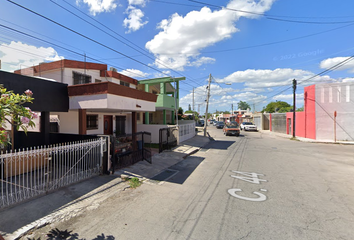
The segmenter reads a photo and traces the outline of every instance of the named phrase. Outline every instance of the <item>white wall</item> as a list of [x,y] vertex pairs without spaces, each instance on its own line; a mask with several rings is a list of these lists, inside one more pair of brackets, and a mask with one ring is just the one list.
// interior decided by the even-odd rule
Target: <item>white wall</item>
[[193,120],[182,120],[184,121],[179,121],[179,141],[180,143],[189,139],[195,136],[195,121]]
[[315,99],[316,117],[316,140],[325,140],[334,141],[334,111],[338,112],[337,113],[336,137],[338,141],[354,141],[354,126],[353,122],[354,116],[354,106],[353,102],[354,96],[354,85],[349,83],[335,83],[331,84],[317,84],[316,87]]
[[[180,119],[179,124],[179,141],[180,143],[191,138],[195,136],[195,122],[192,120],[187,120],[181,121]],[[159,143],[159,129],[164,128],[171,127],[175,127],[175,125],[171,125],[153,124],[138,124],[137,129],[138,133],[143,131],[152,133],[151,134],[151,142],[154,143]]]
[[[111,94],[98,94],[96,95],[72,96],[69,100],[69,108],[72,109],[111,109],[129,111],[155,111],[155,102],[146,101],[132,98],[119,96]],[[138,104],[141,107],[137,107]]]
[[[89,135],[94,134],[103,134],[104,132],[103,126],[104,124],[104,115],[108,115],[113,117],[113,133],[116,129],[115,116],[126,116],[126,120],[125,124],[126,128],[126,133],[131,135],[132,131],[132,117],[131,113],[119,113],[105,112],[87,111],[86,114],[89,115],[98,115],[98,129],[87,130],[87,134]],[[57,112],[50,113],[53,115],[58,115],[59,117],[60,122],[59,127],[59,132],[62,133],[78,134],[79,132],[79,118],[78,111],[76,110],[71,110],[67,113]]]
[[68,112],[53,112],[50,114],[54,115],[58,115],[59,121],[60,119],[59,128],[59,133],[64,133],[77,134],[79,133],[78,122],[79,122],[78,111],[76,110],[71,110]]

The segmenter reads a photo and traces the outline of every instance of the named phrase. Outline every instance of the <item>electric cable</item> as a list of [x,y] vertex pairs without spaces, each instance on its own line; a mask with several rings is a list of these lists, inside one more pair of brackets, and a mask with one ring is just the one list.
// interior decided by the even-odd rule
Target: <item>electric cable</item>
[[[120,42],[140,53],[145,56],[154,61],[155,61],[171,71],[177,74],[182,76],[186,76],[187,75],[178,72],[165,65],[163,62],[151,57],[149,52],[148,52],[126,38],[120,34],[108,27],[104,25],[95,19],[82,12],[82,11],[76,8],[79,11],[83,14],[99,24],[104,27],[113,32],[120,37],[137,47],[137,48],[134,47],[128,44],[114,36],[108,32],[100,28],[86,20],[82,18],[68,9],[55,2],[52,0],[50,0],[51,2],[61,8],[90,25],[103,32]],[[72,5],[67,2],[68,1],[63,0],[64,2],[73,7]],[[188,76],[190,81],[194,82],[192,78]],[[142,51],[138,50],[141,49]]]

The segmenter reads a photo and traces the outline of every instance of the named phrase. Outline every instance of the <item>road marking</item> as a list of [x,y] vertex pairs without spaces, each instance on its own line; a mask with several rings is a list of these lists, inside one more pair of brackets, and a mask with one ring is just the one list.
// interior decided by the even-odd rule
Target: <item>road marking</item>
[[237,193],[236,195],[236,192],[240,192],[243,190],[239,189],[229,189],[228,192],[231,196],[244,200],[257,202],[264,201],[268,198],[263,194],[258,192],[253,192],[253,194],[260,196],[257,198],[250,198],[238,195]]
[[232,171],[232,172],[240,174],[246,176],[246,177],[241,176],[231,175],[231,177],[242,180],[248,182],[258,184],[260,184],[261,181],[266,182],[268,181],[266,180],[257,178],[259,177],[257,176],[264,176],[263,174],[251,173],[246,172]]

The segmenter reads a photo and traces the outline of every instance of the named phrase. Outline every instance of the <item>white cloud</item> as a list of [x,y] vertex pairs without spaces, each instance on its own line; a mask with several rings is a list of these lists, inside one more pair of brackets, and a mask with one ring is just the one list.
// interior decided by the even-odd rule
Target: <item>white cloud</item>
[[128,4],[131,5],[141,6],[144,7],[146,3],[146,0],[128,0]]
[[134,78],[144,78],[150,75],[148,74],[136,69],[128,69],[124,70],[120,72],[118,73],[120,73],[127,76]]
[[128,28],[128,31],[125,33],[128,33],[136,31],[143,27],[144,25],[148,23],[148,21],[144,21],[143,23],[142,18],[144,17],[144,13],[139,9],[138,9],[133,6],[128,6],[128,7],[125,12],[127,15],[128,13],[128,18],[125,18],[123,22],[124,27]]
[[[274,70],[262,69],[257,70],[253,69],[248,69],[244,71],[238,71],[231,74],[223,79],[218,79],[217,82],[230,83],[243,83],[247,87],[253,88],[272,87],[291,85],[294,78],[300,82],[306,80],[311,77],[315,75],[315,74],[309,71],[301,70],[296,70],[288,68],[283,69],[279,68]],[[329,80],[331,78],[328,76],[319,76],[315,78],[310,82],[313,83],[319,81]]]
[[[293,94],[281,94],[276,96],[275,97],[274,95],[273,100],[283,101],[287,102],[291,105],[293,105],[292,100],[293,102]],[[301,94],[296,94],[296,108],[298,108],[304,105],[304,93],[299,93]]]
[[[328,69],[344,61],[350,57],[336,57],[334,58],[329,58],[322,61],[321,60],[320,67],[320,68],[324,69]],[[352,58],[351,60],[345,63],[346,64],[336,69],[335,70],[335,71],[344,70],[349,70],[349,72],[354,72],[354,59]]]
[[354,82],[354,78],[345,78],[340,80],[343,82]]
[[[155,65],[161,68],[166,68],[157,61],[168,63],[169,67],[178,70],[183,70],[185,66],[201,66],[194,63],[200,61],[199,55],[201,50],[216,43],[231,37],[233,33],[240,31],[234,26],[240,17],[254,18],[261,17],[258,15],[253,15],[245,13],[226,10],[226,9],[212,11],[208,7],[204,7],[199,11],[190,11],[186,16],[181,16],[176,13],[171,15],[169,19],[165,19],[160,22],[158,26],[161,30],[153,39],[146,43],[145,47],[156,56]],[[252,0],[232,0],[226,7],[262,13],[270,9],[271,5],[276,0],[262,0],[258,1]],[[199,63],[207,63],[203,61]]]
[[30,67],[34,65],[37,65],[42,62],[49,61],[55,61],[65,58],[59,55],[52,47],[44,48],[46,47],[37,47],[32,45],[28,45],[24,43],[12,41],[10,44],[2,43],[0,46],[0,57],[2,61],[3,69],[10,71],[16,70],[18,69]]
[[90,15],[91,13],[94,17],[97,13],[105,12],[109,12],[114,10],[117,6],[117,5],[115,2],[115,0],[76,0],[76,4],[79,5],[81,1],[88,5],[90,10]]
[[[279,94],[281,95],[274,96],[273,99],[276,100],[292,100],[293,98],[293,94]],[[304,96],[304,94],[302,93],[298,94],[296,94],[296,100],[303,100]]]

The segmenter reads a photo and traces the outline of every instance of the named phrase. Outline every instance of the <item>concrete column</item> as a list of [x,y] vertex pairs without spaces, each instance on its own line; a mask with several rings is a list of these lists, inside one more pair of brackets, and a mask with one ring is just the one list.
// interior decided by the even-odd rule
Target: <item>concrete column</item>
[[79,134],[82,135],[86,135],[87,133],[87,122],[86,113],[86,109],[79,109],[79,124],[78,122],[79,126]]
[[163,110],[163,123],[165,126],[166,122],[166,110]]
[[175,111],[172,111],[171,114],[171,119],[173,126],[175,123]]
[[137,131],[137,116],[136,118],[137,113],[136,112],[132,112],[132,131],[133,139],[132,143],[133,151],[136,151],[137,149],[137,144],[136,139],[133,138],[137,135],[135,135]]
[[149,112],[145,112],[145,124],[149,124]]
[[166,92],[166,88],[165,83],[160,83],[160,94],[165,94]]
[[[145,124],[149,124],[149,112],[145,112]],[[145,92],[149,92],[149,84],[145,84]]]

